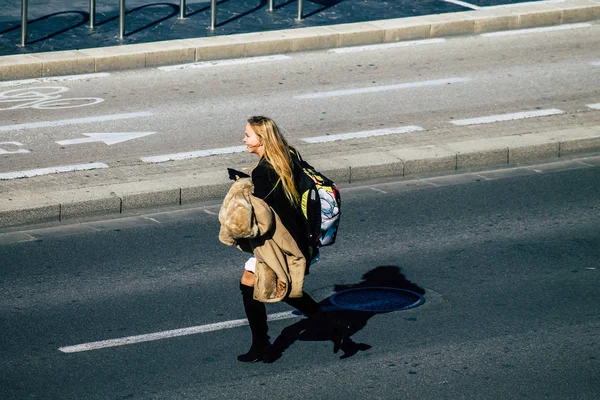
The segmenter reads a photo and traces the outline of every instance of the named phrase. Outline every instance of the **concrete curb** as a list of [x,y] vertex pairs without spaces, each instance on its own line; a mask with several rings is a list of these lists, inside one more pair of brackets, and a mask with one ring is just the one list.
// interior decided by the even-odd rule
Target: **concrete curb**
[[[560,157],[600,152],[600,126],[533,134],[527,134],[440,144],[435,144],[414,148],[388,148],[360,155],[331,157],[309,160],[312,164],[337,183],[342,185],[364,180],[391,177],[409,177],[420,173],[447,172],[486,167],[497,167],[553,160]],[[177,179],[163,179],[97,187],[85,187],[79,189],[46,193],[15,193],[10,204],[3,203],[0,213],[0,228],[54,221],[62,221],[85,216],[117,214],[153,207],[187,205],[198,201],[223,198],[230,185],[222,170],[192,175],[192,170],[189,177],[183,176]]]
[[172,65],[211,60],[270,55],[351,46],[384,43],[459,35],[479,34],[487,32],[538,27],[581,22],[600,19],[600,0],[567,0],[560,2],[553,2],[517,4],[506,7],[491,7],[472,11],[358,23],[254,33],[119,46],[79,50],[7,56],[0,57],[0,81],[38,78]]

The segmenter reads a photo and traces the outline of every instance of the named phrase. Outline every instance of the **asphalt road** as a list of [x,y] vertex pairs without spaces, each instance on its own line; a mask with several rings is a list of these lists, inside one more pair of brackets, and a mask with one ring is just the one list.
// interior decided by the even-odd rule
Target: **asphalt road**
[[[372,347],[344,359],[331,353],[331,343],[306,334],[290,345],[276,364],[243,364],[236,361],[234,356],[247,350],[249,338],[247,326],[66,354],[58,348],[124,337],[222,323],[244,318],[237,283],[246,256],[217,242],[217,203],[207,203],[185,210],[160,210],[151,214],[79,224],[23,228],[20,239],[0,244],[0,354],[0,398],[5,399],[211,399],[290,398],[341,399],[358,398],[381,399],[597,399],[600,395],[600,340],[600,303],[597,296],[600,277],[600,174],[597,160],[571,169],[564,163],[474,174],[442,176],[413,181],[383,181],[342,189],[344,213],[338,243],[323,250],[324,256],[307,278],[306,289],[319,301],[342,289],[360,286],[404,287],[424,294],[425,304],[409,310],[384,313],[347,312],[353,323],[353,341]],[[292,317],[270,323],[272,338],[302,320]],[[289,311],[288,306],[277,304],[267,306],[270,314]]]
[[[541,132],[583,126],[597,126],[600,121],[600,88],[597,83],[600,72],[600,25],[594,22],[583,27],[559,31],[529,33],[503,32],[509,36],[477,36],[440,39],[406,47],[380,48],[350,53],[327,51],[294,54],[260,62],[228,65],[210,63],[205,68],[164,71],[156,69],[114,73],[106,76],[74,81],[15,83],[0,88],[0,173],[92,162],[107,163],[111,168],[144,164],[143,158],[202,150],[219,149],[241,145],[245,120],[251,114],[271,115],[285,130],[290,141],[302,150],[302,154],[361,151],[390,144],[410,146],[521,133]],[[370,138],[314,145],[303,140],[328,135],[407,127],[417,126],[420,130]],[[472,125],[457,125],[461,120],[517,113],[549,111],[557,112],[533,118],[502,121],[492,120]],[[146,135],[116,143],[87,137],[94,133],[113,135],[125,132],[141,132]]]

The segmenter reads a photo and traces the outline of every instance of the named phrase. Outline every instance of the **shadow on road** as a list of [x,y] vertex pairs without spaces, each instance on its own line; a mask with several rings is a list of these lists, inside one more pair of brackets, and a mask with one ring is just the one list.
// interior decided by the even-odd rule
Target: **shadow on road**
[[[45,33],[44,36],[34,39],[30,39],[27,43],[33,44],[52,38],[61,34],[79,27],[85,24],[89,21],[89,14],[84,12],[76,11],[65,11],[63,12],[58,12],[46,15],[36,19],[32,19],[28,21],[28,25],[30,32],[34,29],[37,31],[38,27],[45,29],[52,26],[53,31],[49,33]],[[15,31],[21,31],[21,24],[19,24],[6,29],[0,28],[0,36]]]
[[[274,350],[277,358],[281,357],[287,348],[297,341],[331,341],[331,329],[327,326],[341,320],[347,322],[349,326],[341,349],[343,353],[339,358],[343,359],[351,357],[361,351],[365,351],[371,348],[370,344],[353,342],[351,336],[363,329],[371,317],[377,314],[381,314],[385,312],[359,311],[339,308],[333,305],[328,297],[320,302],[321,307],[326,311],[325,315],[329,323],[316,319],[304,319],[283,329],[281,333],[274,342]],[[338,292],[350,289],[379,287],[384,288],[391,288],[407,290],[423,295],[425,291],[424,289],[406,279],[397,266],[378,266],[363,275],[361,283],[346,285],[335,285],[334,290]]]

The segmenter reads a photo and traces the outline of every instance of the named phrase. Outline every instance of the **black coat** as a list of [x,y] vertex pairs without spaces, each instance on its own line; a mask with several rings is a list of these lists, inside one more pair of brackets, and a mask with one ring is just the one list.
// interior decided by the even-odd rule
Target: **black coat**
[[[279,177],[268,161],[263,158],[253,170],[251,175],[254,186],[254,196],[263,199],[277,214],[285,227],[290,233],[307,260],[309,260],[308,236],[303,216],[299,208],[292,205],[285,195],[284,189]],[[294,163],[292,168],[297,168]]]

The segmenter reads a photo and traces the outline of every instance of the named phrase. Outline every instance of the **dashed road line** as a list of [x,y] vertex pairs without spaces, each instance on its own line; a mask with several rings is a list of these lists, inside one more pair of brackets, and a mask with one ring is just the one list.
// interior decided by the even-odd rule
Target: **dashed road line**
[[366,131],[355,132],[322,136],[306,138],[300,139],[306,143],[320,143],[354,139],[397,134],[421,131],[425,129],[418,126],[404,126],[402,127],[390,128]]
[[235,59],[201,62],[160,67],[156,69],[167,72],[172,71],[190,69],[206,68],[210,67],[227,66],[249,64],[284,60],[291,59],[291,56],[281,55],[275,55],[271,56],[265,56]]
[[382,92],[395,90],[434,86],[444,85],[456,83],[464,83],[470,81],[470,78],[457,78],[451,78],[423,81],[411,82],[399,84],[377,86],[352,89],[338,90],[334,91],[313,93],[295,96],[293,98],[302,100],[309,99],[317,99],[334,97],[352,95],[372,93]]
[[177,153],[165,155],[152,156],[146,157],[142,157],[141,160],[146,163],[160,163],[170,161],[184,160],[217,155],[230,154],[248,151],[246,146],[234,146],[232,147],[219,148],[213,149],[196,151]]
[[544,109],[546,110],[541,110],[521,112],[505,114],[487,116],[467,119],[455,120],[450,121],[452,124],[460,126],[482,124],[506,121],[513,120],[530,118],[563,114],[564,111],[557,109]]
[[347,47],[328,50],[329,53],[335,53],[339,54],[360,52],[364,51],[383,50],[392,48],[416,46],[432,44],[437,44],[446,42],[448,40],[441,38],[433,39],[419,40],[391,43],[371,45],[359,46]]
[[600,110],[600,103],[595,103],[597,104],[588,104],[587,106],[588,108]]
[[598,62],[592,62],[591,64],[594,66],[600,66],[600,61]]
[[0,173],[0,180],[8,180],[33,177],[37,176],[68,172],[91,170],[108,168],[108,165],[103,163],[98,162],[96,163],[80,164],[52,167],[28,170]]
[[[64,353],[74,353],[133,344],[183,336],[203,333],[226,329],[234,328],[248,325],[248,319],[240,319],[179,329],[139,335],[99,341],[76,345],[60,347],[58,350]],[[291,311],[287,311],[274,314],[268,316],[269,321],[281,320],[302,317]]]
[[375,187],[371,187],[372,190],[375,191],[385,194],[387,194],[389,193],[385,191]]
[[589,23],[580,23],[576,24],[569,24],[546,27],[514,30],[493,32],[489,33],[485,33],[480,35],[482,37],[488,37],[511,36],[516,35],[547,32],[554,31],[568,30],[585,28],[593,26]]
[[16,80],[10,81],[0,82],[0,87],[4,87],[19,86],[31,84],[46,83],[82,80],[100,78],[107,77],[111,75],[108,73],[94,73],[92,74],[88,74],[74,75],[51,77],[39,78],[20,80]]
[[18,124],[12,125],[0,126],[0,132],[17,131],[31,129],[69,125],[84,124],[90,123],[111,121],[134,118],[147,117],[153,114],[150,112],[138,112],[136,113],[130,113],[114,114],[99,116],[51,121]]

